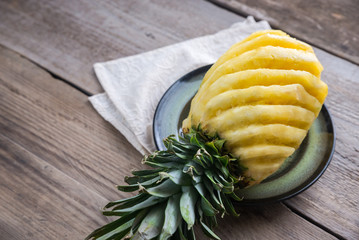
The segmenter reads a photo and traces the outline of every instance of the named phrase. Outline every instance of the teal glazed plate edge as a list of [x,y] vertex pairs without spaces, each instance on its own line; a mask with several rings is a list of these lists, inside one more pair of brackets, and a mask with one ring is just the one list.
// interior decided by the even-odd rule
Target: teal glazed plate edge
[[[236,194],[244,199],[237,204],[252,205],[277,202],[285,200],[295,196],[304,191],[314,184],[322,175],[329,165],[334,153],[336,136],[333,122],[330,113],[324,104],[322,109],[301,145],[283,164],[276,172],[264,180],[259,184],[249,188],[237,190]],[[156,109],[153,122],[153,131],[154,141],[158,150],[165,149],[163,142],[164,138],[170,135],[174,135],[178,136],[181,132],[182,121],[187,117],[189,110],[191,101],[198,89],[206,72],[213,65],[208,65],[199,68],[188,73],[176,81],[165,93],[162,97]]]

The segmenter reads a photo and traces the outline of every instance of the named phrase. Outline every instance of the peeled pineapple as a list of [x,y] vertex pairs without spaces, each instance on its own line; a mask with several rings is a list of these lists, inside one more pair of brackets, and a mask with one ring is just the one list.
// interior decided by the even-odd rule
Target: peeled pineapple
[[184,133],[192,127],[201,126],[207,135],[218,134],[220,138],[226,140],[225,146],[229,152],[240,159],[240,163],[247,168],[245,176],[252,179],[250,185],[259,183],[278,169],[284,161],[288,157],[299,147],[311,125],[319,113],[328,91],[327,85],[319,79],[323,68],[309,45],[290,37],[286,33],[276,30],[269,30],[254,33],[246,39],[234,45],[226,52],[218,60],[207,72],[197,93],[192,101],[189,116],[183,123]]
[[236,189],[257,184],[277,170],[286,158],[292,154],[300,145],[314,120],[318,115],[327,94],[327,85],[319,79],[322,67],[310,46],[290,37],[282,31],[271,30],[254,33],[243,41],[232,46],[207,72],[197,93],[192,102],[189,116],[183,123],[184,134],[178,141],[172,135],[164,139],[166,150],[157,151],[143,159],[144,163],[155,169],[134,171],[133,176],[124,178],[129,185],[116,187],[123,192],[139,191],[137,196],[108,203],[105,207],[104,215],[122,217],[92,232],[86,239],[119,239],[124,237],[134,239],[195,239],[194,224],[200,225],[206,235],[213,239],[220,239],[212,230],[217,224],[216,215],[230,214],[238,217],[231,200],[241,201],[235,193]]

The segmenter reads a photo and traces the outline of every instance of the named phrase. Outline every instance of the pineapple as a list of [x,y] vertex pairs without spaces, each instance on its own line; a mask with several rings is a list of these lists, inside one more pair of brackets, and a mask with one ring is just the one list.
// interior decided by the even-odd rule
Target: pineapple
[[136,196],[106,204],[103,214],[107,216],[120,216],[120,218],[94,231],[87,239],[195,239],[193,227],[197,223],[209,237],[215,239],[220,239],[212,230],[217,224],[216,215],[223,216],[227,214],[237,215],[231,200],[242,200],[233,192],[238,188],[249,187],[260,182],[278,169],[282,164],[300,145],[311,125],[318,115],[327,94],[327,85],[319,79],[322,67],[310,46],[289,36],[284,32],[276,30],[269,30],[254,33],[246,39],[234,45],[225,53],[218,60],[207,72],[197,93],[193,99],[188,117],[183,122],[183,134],[178,141],[173,135],[164,139],[166,150],[156,152],[144,158],[143,162],[154,168],[150,170],[134,171],[133,176],[124,178],[129,185],[117,187],[121,191],[128,192],[139,191]]
[[201,125],[205,134],[210,135],[217,134],[222,139],[226,140],[225,147],[233,156],[239,158],[241,163],[247,170],[243,173],[245,177],[253,179],[248,186],[257,184],[277,170],[282,164],[300,145],[311,125],[319,113],[328,91],[327,86],[320,78],[320,74],[323,68],[309,45],[288,36],[284,32],[271,30],[256,33],[245,40],[231,47],[211,68],[206,74],[198,91],[191,104],[191,109],[188,117],[183,123],[183,128],[185,132],[194,126]]

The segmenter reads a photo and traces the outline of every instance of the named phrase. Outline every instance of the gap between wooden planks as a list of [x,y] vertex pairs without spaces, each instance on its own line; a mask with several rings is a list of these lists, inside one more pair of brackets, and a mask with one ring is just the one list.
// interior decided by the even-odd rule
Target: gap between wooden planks
[[357,24],[359,21],[359,3],[355,0],[346,0],[342,1],[332,0],[320,0],[312,1],[292,0],[290,1],[280,0],[207,0],[213,3],[237,13],[243,16],[251,15],[261,20],[266,20],[275,28],[281,29],[298,38],[338,56],[359,65],[359,25]]
[[[127,196],[118,192],[114,188],[114,183],[123,183],[122,178],[134,168],[144,168],[140,163],[140,157],[121,135],[97,115],[88,103],[87,96],[60,81],[53,79],[48,73],[11,51],[0,46],[0,113],[0,193],[0,234],[8,240],[15,239],[83,239],[87,234],[107,221],[99,212],[107,200],[114,200]],[[314,239],[334,239],[336,238],[295,214],[283,205],[278,203],[263,207],[243,210],[241,218],[236,219],[229,217],[220,221],[220,228],[215,229],[223,239],[279,239],[283,237]]]
[[227,15],[219,8],[210,3],[198,0],[172,1],[154,1],[142,0],[120,1],[105,0],[101,1],[91,0],[58,0],[54,1],[40,0],[21,0],[19,1],[0,1],[0,43],[9,48],[25,56],[51,72],[91,93],[100,93],[102,89],[95,77],[92,67],[95,62],[100,62],[144,52],[191,38],[213,33],[236,22],[244,19],[231,13]]
[[86,186],[76,181],[65,173],[57,169],[53,166],[3,135],[0,133],[0,210],[1,214],[0,219],[0,239],[8,240],[17,239],[82,239],[93,229],[104,223],[106,219],[98,214],[100,205],[104,205],[108,200],[104,198]]

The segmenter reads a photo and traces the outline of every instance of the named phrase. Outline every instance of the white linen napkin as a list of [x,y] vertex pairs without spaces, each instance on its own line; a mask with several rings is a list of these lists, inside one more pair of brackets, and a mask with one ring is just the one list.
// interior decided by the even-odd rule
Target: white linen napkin
[[266,21],[256,22],[252,17],[248,17],[245,21],[233,24],[230,28],[221,31],[215,34],[201,37],[189,40],[141,54],[118,59],[107,62],[94,64],[94,69],[100,83],[106,92],[89,97],[90,102],[102,117],[109,122],[124,135],[129,142],[142,154],[146,154],[155,150],[155,146],[152,131],[152,125],[155,110],[159,101],[164,93],[174,82],[187,73],[199,67],[213,63],[233,44],[243,39],[255,31],[270,29],[269,25]]

